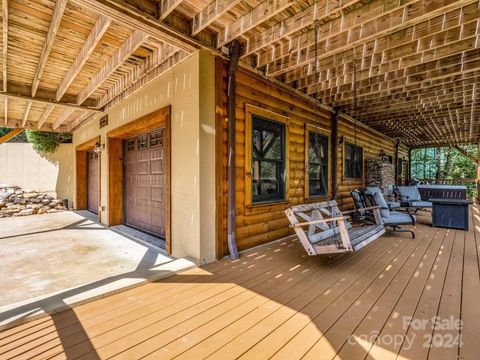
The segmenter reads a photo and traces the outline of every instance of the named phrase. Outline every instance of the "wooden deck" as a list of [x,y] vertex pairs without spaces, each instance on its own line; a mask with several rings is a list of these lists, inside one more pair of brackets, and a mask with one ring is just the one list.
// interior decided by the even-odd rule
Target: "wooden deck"
[[[413,240],[406,234],[388,234],[355,254],[332,257],[308,257],[296,240],[282,241],[244,253],[239,261],[233,262],[226,259],[202,268],[191,270],[157,283],[149,284],[60,313],[7,330],[0,334],[0,359],[99,359],[115,358],[184,359],[334,359],[478,359],[480,352],[480,285],[479,274],[480,208],[472,207],[470,232],[431,228],[429,216],[419,216],[419,224],[416,228],[417,239]],[[432,329],[430,319],[438,315],[444,325],[448,319],[460,319],[463,323],[460,330],[448,324],[449,329]],[[408,317],[428,321],[425,327],[417,322],[408,325]],[[456,341],[459,334],[463,343],[460,347]],[[433,345],[429,347],[429,339],[433,339]]]

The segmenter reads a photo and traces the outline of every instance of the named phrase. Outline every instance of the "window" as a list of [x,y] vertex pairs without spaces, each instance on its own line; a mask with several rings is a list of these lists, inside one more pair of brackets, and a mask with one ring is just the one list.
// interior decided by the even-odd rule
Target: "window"
[[328,191],[328,137],[312,131],[308,131],[308,161],[307,165],[308,179],[308,197],[326,195]]
[[352,179],[361,179],[363,176],[363,148],[359,146],[351,144],[345,144],[344,151],[345,151],[344,164],[344,174],[345,178]]
[[137,140],[137,150],[143,150],[147,149],[148,145],[147,138],[149,136],[145,135],[141,135],[143,136],[139,136]]
[[162,146],[163,144],[163,129],[160,129],[160,130],[150,134],[150,147]]
[[130,139],[132,140],[128,140],[126,146],[128,152],[134,151],[135,149],[135,139]]
[[251,185],[252,189],[252,203],[256,203],[280,200],[284,200],[285,190],[285,125],[254,116],[252,116],[252,137],[251,142],[252,152],[252,181]]

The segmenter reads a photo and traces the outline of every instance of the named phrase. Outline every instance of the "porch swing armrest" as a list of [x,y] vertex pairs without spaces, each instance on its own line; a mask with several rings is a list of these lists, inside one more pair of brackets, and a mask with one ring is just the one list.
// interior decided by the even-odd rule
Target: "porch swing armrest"
[[340,217],[337,217],[322,219],[311,221],[300,223],[296,223],[298,224],[291,225],[291,227],[299,227],[316,224],[323,223],[332,222],[334,221],[345,222],[346,219],[347,221],[347,217],[342,216],[338,216]]

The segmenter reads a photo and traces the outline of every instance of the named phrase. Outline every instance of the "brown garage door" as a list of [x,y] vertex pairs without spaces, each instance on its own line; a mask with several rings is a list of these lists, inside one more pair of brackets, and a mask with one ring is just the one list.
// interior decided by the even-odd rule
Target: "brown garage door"
[[91,151],[87,152],[88,181],[87,188],[88,186],[87,203],[87,209],[92,212],[98,215],[99,199],[99,155]]
[[165,150],[164,143],[164,128],[159,130],[130,139],[126,140],[124,145],[125,157],[125,167],[124,172],[125,176],[124,219],[125,224],[156,235],[165,237],[165,186],[164,157]]

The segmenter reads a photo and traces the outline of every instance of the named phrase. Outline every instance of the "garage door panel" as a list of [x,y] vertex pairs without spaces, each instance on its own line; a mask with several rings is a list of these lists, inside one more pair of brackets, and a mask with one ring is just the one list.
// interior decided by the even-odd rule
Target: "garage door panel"
[[125,200],[124,204],[125,224],[165,237],[165,214],[166,216],[164,197],[165,199],[165,183],[167,180],[164,176],[164,132],[163,129],[125,141]]

